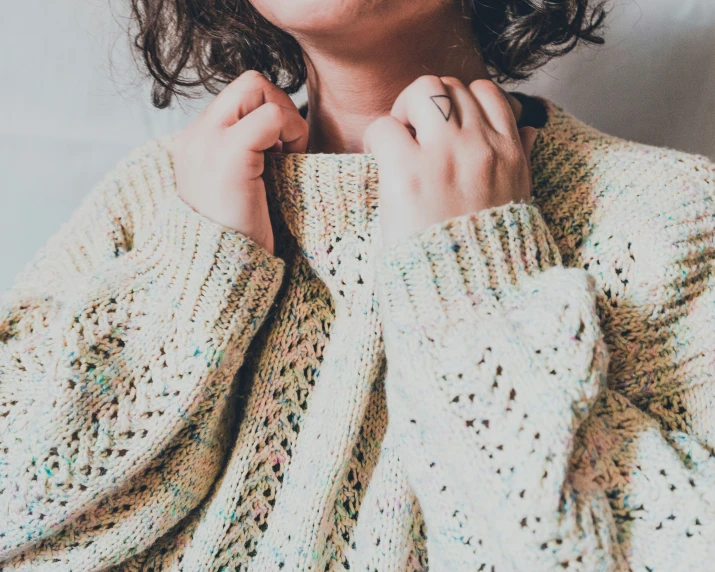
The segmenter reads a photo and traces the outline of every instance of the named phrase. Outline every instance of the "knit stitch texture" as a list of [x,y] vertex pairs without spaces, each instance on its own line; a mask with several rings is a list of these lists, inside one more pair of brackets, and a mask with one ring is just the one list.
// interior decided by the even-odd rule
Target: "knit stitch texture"
[[534,200],[452,218],[385,249],[380,244],[377,165],[371,154],[267,154],[265,174],[278,250],[273,256],[250,239],[197,214],[177,196],[169,135],[133,150],[90,194],[76,213],[36,256],[0,301],[0,571],[310,571],[518,570],[651,571],[712,570],[715,545],[715,165],[704,157],[635,143],[599,132],[545,99],[548,116],[532,154]]

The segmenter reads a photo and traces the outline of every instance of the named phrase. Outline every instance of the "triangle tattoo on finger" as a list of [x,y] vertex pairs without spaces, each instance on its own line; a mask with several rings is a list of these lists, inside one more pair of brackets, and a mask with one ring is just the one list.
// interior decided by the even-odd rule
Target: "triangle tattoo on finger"
[[[435,104],[442,114],[446,122],[450,119],[453,107],[453,103],[451,97],[447,95],[436,95],[434,96],[430,96],[430,98]],[[448,103],[447,105],[444,101],[441,105],[437,100],[438,98],[442,98],[447,99]],[[446,104],[447,109],[446,113],[443,108]]]

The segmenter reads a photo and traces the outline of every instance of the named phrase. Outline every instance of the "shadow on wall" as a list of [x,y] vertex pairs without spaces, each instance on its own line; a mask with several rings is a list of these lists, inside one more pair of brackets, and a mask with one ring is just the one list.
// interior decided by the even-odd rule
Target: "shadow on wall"
[[605,46],[582,49],[553,62],[540,71],[528,82],[515,87],[526,93],[544,95],[563,105],[576,116],[606,132],[650,144],[670,147],[715,158],[715,2],[711,0],[612,0]]

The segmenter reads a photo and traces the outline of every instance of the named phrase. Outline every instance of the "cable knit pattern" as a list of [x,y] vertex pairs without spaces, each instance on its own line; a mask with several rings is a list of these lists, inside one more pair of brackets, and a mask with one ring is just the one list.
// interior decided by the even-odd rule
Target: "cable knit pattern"
[[48,242],[0,300],[0,570],[64,571],[353,570],[388,572],[426,570],[710,570],[715,553],[715,327],[715,167],[707,158],[624,141],[586,125],[552,102],[544,101],[549,116],[533,150],[534,200],[449,219],[385,249],[380,238],[377,165],[372,155],[267,154],[265,174],[278,251],[273,256],[251,240],[196,213],[177,196],[168,136],[137,148],[93,190],[69,222]]

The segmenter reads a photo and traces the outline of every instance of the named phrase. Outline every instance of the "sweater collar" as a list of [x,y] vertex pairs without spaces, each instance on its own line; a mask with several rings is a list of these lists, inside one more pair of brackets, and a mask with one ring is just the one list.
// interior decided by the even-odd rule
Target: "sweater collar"
[[[312,267],[328,284],[340,289],[344,281],[339,272],[339,256],[344,255],[364,264],[371,258],[370,252],[381,244],[378,216],[378,167],[372,154],[335,154],[281,153],[267,152],[264,177],[269,200]],[[604,139],[602,133],[577,119],[551,100],[538,98],[545,106],[546,120],[535,141],[531,157],[534,186],[534,202],[540,206],[545,205],[552,196],[566,190],[569,182],[589,171],[607,149],[608,143],[596,144]],[[168,139],[177,137],[178,131],[164,136],[162,148],[170,155]],[[364,278],[358,274],[356,280],[360,283]]]
[[[265,181],[269,198],[277,204],[290,232],[296,239],[301,249],[308,258],[320,264],[322,255],[342,240],[357,240],[369,243],[379,242],[378,207],[378,167],[373,155],[356,153],[338,154],[271,153],[266,153]],[[559,150],[576,142],[583,143],[590,134],[598,134],[596,130],[580,122],[557,104],[545,98],[539,98],[546,108],[546,121],[535,142],[531,157],[532,170],[535,182],[534,197],[537,204],[549,190],[549,182],[559,169]]]

